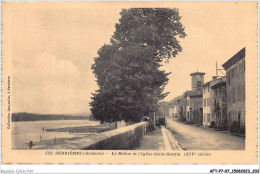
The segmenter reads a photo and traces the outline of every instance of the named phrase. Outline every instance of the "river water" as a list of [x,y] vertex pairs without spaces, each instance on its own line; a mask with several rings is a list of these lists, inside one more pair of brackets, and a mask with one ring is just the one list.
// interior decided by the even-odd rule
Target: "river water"
[[29,141],[38,142],[39,142],[41,138],[43,140],[47,140],[57,138],[66,138],[80,136],[79,134],[71,134],[68,132],[49,132],[43,131],[43,126],[45,130],[46,129],[62,128],[69,127],[91,126],[94,126],[99,124],[100,123],[96,121],[84,120],[47,120],[49,121],[43,120],[45,121],[26,121],[12,122],[12,148],[15,149],[29,149],[28,143]]

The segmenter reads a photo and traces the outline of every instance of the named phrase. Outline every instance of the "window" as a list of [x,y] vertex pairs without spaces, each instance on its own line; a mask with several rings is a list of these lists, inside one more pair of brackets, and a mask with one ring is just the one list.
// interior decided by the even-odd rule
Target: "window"
[[206,99],[204,99],[204,107],[206,107]]
[[198,81],[197,83],[197,87],[201,87],[202,84],[201,81]]
[[208,93],[209,91],[209,85],[208,87]]

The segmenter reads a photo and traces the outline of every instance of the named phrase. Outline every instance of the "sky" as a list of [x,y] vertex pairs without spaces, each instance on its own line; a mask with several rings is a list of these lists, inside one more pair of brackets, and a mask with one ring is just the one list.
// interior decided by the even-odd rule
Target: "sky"
[[[104,44],[108,44],[111,36],[115,30],[115,23],[118,23],[121,9],[136,6],[144,6],[145,3],[137,4],[101,3],[97,4],[85,3],[65,3],[60,2],[49,4],[24,4],[23,8],[13,8],[10,16],[12,33],[12,51],[14,112],[27,112],[49,114],[90,114],[90,108],[89,104],[91,95],[98,88],[93,74],[91,68],[98,51]],[[247,45],[247,36],[256,26],[248,19],[257,14],[255,4],[239,2],[226,3],[182,2],[174,2],[166,4],[162,3],[148,6],[173,7],[178,8],[182,17],[181,22],[185,27],[186,37],[179,40],[184,52],[180,53],[168,63],[164,63],[163,69],[172,73],[169,77],[169,81],[164,92],[171,92],[164,100],[168,101],[181,94],[185,91],[191,89],[191,82],[190,73],[198,71],[206,73],[205,78],[205,82],[209,81],[216,73],[215,67],[217,61],[220,69],[222,64]]]

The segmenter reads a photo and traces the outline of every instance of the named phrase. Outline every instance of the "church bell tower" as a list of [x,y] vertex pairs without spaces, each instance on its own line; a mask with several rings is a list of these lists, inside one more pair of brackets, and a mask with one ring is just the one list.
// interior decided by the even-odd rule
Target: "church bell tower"
[[195,73],[191,73],[190,76],[192,77],[191,79],[192,91],[197,91],[202,89],[202,85],[204,84],[204,77],[205,73],[201,72],[193,72]]

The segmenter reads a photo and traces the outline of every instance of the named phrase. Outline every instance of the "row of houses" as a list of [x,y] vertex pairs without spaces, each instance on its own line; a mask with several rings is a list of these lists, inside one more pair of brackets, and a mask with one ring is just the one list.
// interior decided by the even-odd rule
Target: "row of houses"
[[183,92],[183,95],[177,97],[173,99],[172,105],[169,110],[170,116],[179,118],[180,120],[190,124],[195,124],[207,126],[222,130],[229,130],[230,132],[244,134],[245,132],[245,48],[243,48],[226,62],[222,66],[226,72],[226,76],[221,77],[217,76],[213,76],[211,81],[204,83],[204,79],[205,73],[201,72],[195,72],[190,74],[191,78],[191,90]]

